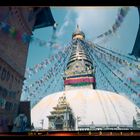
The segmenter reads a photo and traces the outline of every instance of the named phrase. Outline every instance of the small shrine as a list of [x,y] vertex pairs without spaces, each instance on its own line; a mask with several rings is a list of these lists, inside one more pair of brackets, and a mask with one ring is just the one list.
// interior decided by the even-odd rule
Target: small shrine
[[59,97],[57,106],[55,107],[53,107],[53,111],[51,111],[51,115],[49,116],[47,116],[49,120],[49,126],[48,130],[55,130],[60,131],[58,130],[62,131],[75,130],[75,118],[72,112],[72,109],[70,107],[68,102],[67,102],[65,94],[64,93],[62,97]]
[[136,107],[136,113],[137,111],[136,118],[137,129],[140,129],[140,113]]

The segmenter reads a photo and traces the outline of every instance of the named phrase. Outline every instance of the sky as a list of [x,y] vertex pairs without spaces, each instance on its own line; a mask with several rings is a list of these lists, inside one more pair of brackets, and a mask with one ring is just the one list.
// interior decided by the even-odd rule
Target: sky
[[[85,34],[87,40],[94,41],[95,38],[106,31],[111,28],[117,17],[118,9],[121,7],[107,7],[101,6],[103,7],[99,7],[95,6],[97,7],[50,7],[54,18],[56,22],[58,24],[57,28],[56,33],[57,38],[56,41],[59,45],[63,47],[64,46],[69,42],[70,42],[72,38],[72,34],[75,30],[77,25],[78,24],[80,28]],[[127,16],[125,17],[124,21],[119,29],[116,34],[112,36],[112,37],[107,43],[101,44],[103,46],[126,55],[128,55],[128,53],[131,53],[137,33],[139,22],[139,20],[137,8],[132,6],[128,12]],[[45,46],[47,47],[41,46],[40,47],[37,43],[33,42],[29,44],[29,49],[27,61],[26,68],[31,67],[35,66],[34,65],[39,63],[46,58],[48,58],[58,51],[56,48]],[[53,28],[51,27],[44,27],[46,28],[36,29],[33,33],[33,37],[49,42],[51,38],[53,32]],[[21,99],[25,99],[25,94],[23,93]],[[37,74],[36,79],[41,75],[42,74]]]

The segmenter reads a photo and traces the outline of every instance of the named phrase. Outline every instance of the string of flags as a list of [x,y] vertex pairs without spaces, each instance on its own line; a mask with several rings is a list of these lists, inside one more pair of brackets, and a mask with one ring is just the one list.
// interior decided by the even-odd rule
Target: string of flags
[[[12,26],[9,24],[3,21],[1,21],[0,24],[0,28],[3,32],[8,34],[15,39],[19,41],[21,41],[26,44],[26,43],[30,43],[34,42],[38,44],[40,46],[46,47],[51,46],[54,44],[54,47],[59,47],[59,46],[55,41],[57,36],[56,35],[56,27],[53,27],[53,33],[51,41],[45,42],[47,41],[41,40],[39,39],[27,34],[26,32],[23,33],[18,30],[13,26]],[[98,39],[109,36],[110,35],[116,32],[117,30],[121,25],[130,8],[126,6],[124,7],[123,7],[118,10],[118,14],[116,19],[113,25],[111,26],[113,27],[104,33],[98,36],[97,35],[97,39]]]
[[[116,62],[125,66],[127,66],[131,68],[136,68],[139,72],[140,68],[140,64],[137,64],[129,62],[126,60],[119,57],[115,56],[110,53],[109,53],[102,49],[96,46],[96,50],[97,48],[98,50],[103,52],[105,54],[111,57],[110,58],[110,59]],[[118,55],[119,55],[119,54],[118,53]]]
[[[107,77],[102,70],[102,68],[100,68],[98,64],[97,65],[97,61],[96,64],[98,67],[101,73],[109,85],[113,90],[114,92],[118,93],[118,92],[110,81]],[[93,55],[91,55],[93,60],[95,56],[95,54],[93,58]]]
[[3,32],[8,34],[12,37],[18,40],[23,42],[24,43],[29,43],[31,39],[31,36],[26,33],[22,33],[19,31],[13,26],[12,26],[9,24],[5,22],[1,21],[0,24],[0,28],[2,32],[3,30]]
[[[33,68],[29,68],[27,69],[27,73],[30,73],[35,74],[40,70],[44,68],[49,64],[55,60],[60,60],[58,59],[65,56],[60,52],[59,54],[59,51],[56,55],[52,56],[48,59],[43,60],[40,64],[36,64]],[[41,84],[45,84],[47,82],[45,81],[41,81],[45,79],[45,77],[45,76],[50,77],[47,79],[51,79],[51,78],[56,76],[58,73],[58,69],[59,69],[63,66],[63,62],[65,61],[61,61],[61,58],[60,61],[62,62],[61,65],[59,61],[60,66],[59,64],[59,66],[55,63],[53,68],[52,68],[48,71],[48,75],[45,75],[43,77],[44,79],[40,79],[39,81],[36,81],[34,85],[39,83],[40,83],[36,88],[37,91],[41,85]],[[113,28],[107,31],[109,32],[105,32],[103,36],[102,35],[99,37],[97,38],[100,38],[104,36],[107,36],[111,34],[115,33],[120,26],[122,22],[124,17],[126,16],[127,12],[125,13],[124,11],[120,9],[121,17],[120,14],[116,20],[121,20],[121,22],[120,23],[115,21],[114,26],[111,27]],[[127,66],[127,65],[131,67],[134,64],[129,63],[128,61],[121,59],[118,57],[109,54],[111,59],[111,60],[116,61],[119,63],[124,65]],[[127,79],[133,83],[135,83],[135,81],[131,78],[129,78]],[[102,54],[104,53],[100,53],[101,57],[102,56],[101,58],[106,57],[106,56]],[[48,90],[51,86],[51,82],[47,87]],[[135,68],[136,66],[139,70],[140,66],[139,65],[135,65]],[[54,69],[55,67],[56,69],[57,70],[53,71]],[[118,74],[120,72],[122,74],[120,70],[119,72],[118,70]],[[139,71],[137,74],[140,75]],[[29,93],[32,95],[33,95],[33,93]],[[55,75],[53,72],[56,72]],[[33,86],[32,84],[31,88]],[[44,43],[45,45],[45,42]],[[113,65],[112,66],[113,68]]]
[[[33,97],[34,98],[39,96],[36,96],[38,91],[40,91],[42,87],[42,85],[48,84],[45,86],[44,94],[42,91],[43,95],[46,95],[48,92],[51,93],[50,90],[52,86],[54,81],[54,76],[56,78],[58,75],[58,73],[59,75],[62,68],[62,64],[60,65],[59,66],[57,70],[56,70],[54,74],[50,76],[48,81],[47,82],[44,80],[42,80],[42,83],[38,84],[37,82],[40,80],[36,81],[34,82],[36,83],[32,84],[33,85],[29,88],[28,86],[28,89],[30,97]],[[35,88],[35,90],[32,89]],[[26,89],[27,91],[27,86]]]
[[[43,93],[42,89],[44,85],[46,87],[46,89],[44,94],[47,94],[48,92],[48,91],[50,92],[49,88],[50,89],[52,88],[52,84],[54,81],[54,77],[56,78],[60,73],[60,69],[64,69],[63,67],[67,66],[65,64],[64,66],[66,60],[66,56],[68,58],[71,51],[71,42],[67,44],[66,47],[62,47],[61,46],[60,51],[57,52],[57,53],[42,61],[40,62],[42,63],[37,64],[32,68],[27,68],[26,71],[26,75],[29,75],[26,77],[30,76],[29,77],[33,76],[33,74],[35,74],[46,67],[47,65],[48,67],[48,64],[53,64],[53,65],[54,66],[50,68],[46,73],[47,74],[44,74],[42,78],[39,80],[33,81],[35,82],[29,85],[29,83],[25,82],[25,85],[23,87],[23,92],[25,93],[29,93],[29,96],[27,96],[27,100],[31,99],[32,98],[38,97],[37,92],[38,94],[41,90],[41,93]],[[52,63],[56,61],[57,61],[56,63]],[[45,85],[46,83],[48,85],[46,86]],[[45,62],[46,62],[48,63],[44,63]],[[46,66],[44,65],[46,64]],[[27,82],[27,79],[26,80]]]
[[[129,69],[129,71],[138,77],[140,77],[140,65],[138,64],[131,63],[118,57],[114,56],[113,59],[113,61],[117,62],[117,63],[122,65],[123,63],[123,66],[127,66]],[[140,86],[140,83],[137,82],[130,77],[128,77],[127,80],[131,82],[129,83],[135,85]],[[123,77],[124,75],[124,74],[119,72]],[[112,60],[110,56],[109,60]],[[100,49],[104,52],[102,53],[105,53],[102,49]],[[104,58],[106,60],[107,60],[105,56]]]
[[[111,62],[110,63],[111,58],[110,60],[110,56],[111,55],[107,56],[105,53],[106,53],[105,51],[101,52],[102,51],[96,48],[96,47],[94,48],[85,46],[85,50],[86,48],[88,53],[89,52],[92,57],[93,62],[95,61],[94,58],[96,55],[97,59],[97,60],[101,60],[102,59],[101,63],[104,64],[104,65],[110,72],[111,73],[121,81],[127,88],[131,90],[131,92],[137,94],[135,95],[139,95],[138,92],[131,87],[130,86],[130,85],[126,83],[126,82],[122,80],[122,77],[125,77],[125,74],[118,69],[117,67],[113,66]],[[110,65],[113,69],[114,67],[114,70],[117,70],[116,73],[117,71],[117,75],[114,71],[111,70]],[[115,92],[117,90],[112,86],[110,87],[112,87]],[[122,74],[119,78],[118,74]],[[109,82],[109,79],[108,81],[105,75],[105,79]],[[138,84],[137,82],[137,87],[139,87]],[[108,59],[106,58],[108,57]],[[109,64],[109,68],[108,66]],[[97,62],[96,63],[97,65]],[[105,64],[106,63],[108,64]]]
[[[61,75],[63,70],[65,67],[64,63],[68,62],[67,61],[67,60],[66,58],[63,62],[62,66],[61,64],[58,71],[56,71],[56,73],[52,80],[46,89],[45,89],[43,94],[45,95],[47,93],[54,93],[55,91],[60,91],[60,89],[62,90],[63,88],[63,80],[62,75]],[[59,88],[60,86],[60,88],[59,90],[56,88]]]
[[[64,64],[66,60],[66,59],[69,55],[66,53],[70,52],[71,47],[67,47],[69,48],[65,48],[63,54],[61,54],[58,60],[58,62],[57,62],[45,73],[41,79],[35,81],[31,84],[27,86],[25,85],[24,84],[23,90],[24,92],[28,92],[30,95],[31,96],[35,96],[35,94],[40,87],[41,89],[42,85],[45,86],[45,84],[49,82],[52,78],[57,76],[59,72],[59,70],[65,66]],[[50,84],[52,84],[52,81],[47,87],[48,90],[50,88]],[[35,91],[32,89],[35,88]]]
[[[54,92],[54,90],[56,90],[57,85],[58,87],[58,82],[61,80],[61,82],[63,82],[63,78],[61,79],[60,76],[58,75],[60,75],[62,70],[64,69],[62,68],[66,66],[62,64],[66,63],[67,62],[63,62],[65,61],[63,60],[60,66],[57,71],[54,72],[56,72],[54,76],[53,75],[53,78],[49,78],[53,80],[50,81],[50,84],[47,80],[47,83],[49,83],[47,86],[44,87],[46,87],[44,91],[43,93],[43,91],[39,94],[36,94],[39,92],[36,90],[32,92],[31,88],[30,90],[29,88],[29,97],[28,95],[26,100],[31,100],[32,97],[32,100],[31,105],[33,106],[42,98],[47,94],[50,93]],[[54,82],[56,80],[56,84],[55,85],[54,84],[51,83],[55,83]],[[52,88],[52,84],[53,85],[56,88]],[[58,90],[62,90],[62,86],[61,85],[61,89]],[[38,96],[40,95],[40,99]],[[55,77],[55,79],[54,81],[54,77]],[[64,60],[66,61],[66,59]],[[68,55],[67,56],[68,58]]]
[[[111,82],[110,81],[102,70],[102,67],[101,69],[97,62],[99,61],[97,60],[101,60],[97,58],[95,61],[95,57],[97,55],[93,53],[93,48],[89,47],[87,47],[87,44],[89,44],[89,42],[82,42],[82,45],[84,45],[85,49],[89,54],[90,57],[91,55],[92,62],[96,63],[94,65],[95,67],[96,65],[104,78],[105,78],[106,82],[104,82],[109,84],[109,85],[113,90],[113,92],[114,90],[117,94],[118,92]],[[92,45],[91,43],[90,45]],[[97,75],[96,74],[96,76],[97,76]],[[104,85],[105,87],[105,84]],[[107,86],[107,88],[108,88],[108,87]]]
[[[129,67],[130,70],[133,70],[132,67],[133,66],[132,63],[130,63],[127,61],[113,55],[105,52],[102,50],[103,51],[99,50],[94,50],[96,51],[101,51],[100,54],[103,59],[104,57],[104,60],[109,61],[110,61],[110,60],[119,64],[125,66]],[[137,70],[136,73],[139,78],[139,70]],[[109,57],[108,59],[106,58]],[[97,53],[99,52],[95,52]],[[136,66],[135,68],[137,68]]]
[[[55,65],[55,66],[50,68],[49,71],[46,72],[46,74],[44,74],[42,78],[35,81],[31,84],[27,86],[28,85],[24,85],[24,89],[23,87],[24,92],[28,92],[30,96],[34,96],[34,98],[38,90],[44,86],[45,86],[45,84],[48,84],[48,85],[47,88],[48,89],[49,89],[54,79],[53,80],[52,78],[57,76],[55,75],[57,75],[59,70],[63,65],[63,63],[59,64],[59,66],[56,62]],[[49,85],[48,82],[49,83],[50,80],[50,83]],[[52,80],[51,82],[51,78]]]
[[[21,33],[23,32],[21,32],[13,26],[12,26],[6,22],[2,21],[0,21],[0,29],[3,33],[7,34],[12,37],[12,38],[22,42],[22,43],[27,44],[35,42],[33,43],[37,44],[42,47],[47,47],[52,46],[57,48],[60,47],[55,41],[56,38],[52,38],[51,41],[46,42],[46,41],[40,39],[27,34],[26,32]],[[53,35],[51,36],[54,36],[55,32],[53,31]],[[52,29],[55,30],[57,29],[55,28]]]
[[[103,85],[104,86],[100,88],[106,90],[108,89],[109,91],[113,91],[112,90],[117,93],[119,94],[119,92],[117,88],[116,89],[116,85],[114,86],[113,82],[108,78],[108,74],[107,76],[106,73],[107,71],[108,73],[108,68],[106,72],[105,67],[104,70],[101,65],[102,63],[103,62],[99,62],[103,60],[98,58],[100,57],[96,56],[96,54],[95,54],[90,51],[90,55],[92,56],[92,61],[95,61],[98,71],[97,70],[96,75],[97,73],[96,78],[99,78],[100,75],[100,79],[103,83],[104,79],[106,80]],[[99,88],[101,85],[102,84],[99,84]],[[121,85],[122,87],[122,84]]]
[[[136,93],[134,94],[138,95],[138,92],[131,87],[125,82],[122,80],[122,76],[121,78],[117,75],[119,74],[114,73],[106,64],[102,62],[102,65],[103,63],[106,68],[107,66],[107,68],[110,72],[111,73],[116,77],[126,86],[132,91],[130,92]],[[98,60],[100,58],[102,58],[96,55],[96,53],[93,55],[97,56]],[[115,69],[117,69],[116,66]]]
[[[103,33],[96,37],[95,41],[94,42],[98,41],[97,42],[97,43],[101,42],[105,42],[109,39],[107,38],[111,36],[109,35],[114,35],[121,25],[124,20],[124,18],[125,18],[127,14],[130,9],[130,8],[126,6],[124,7],[119,8],[118,12],[117,17],[115,20],[114,24],[112,25],[111,29],[110,29],[107,31]],[[104,40],[100,40],[103,39],[104,38]]]
[[68,45],[60,50],[60,51],[57,52],[53,55],[48,58],[45,59],[38,64],[35,65],[31,68],[27,67],[29,68],[26,68],[26,70],[25,74],[27,78],[32,78],[30,77],[37,73],[41,70],[45,68],[49,65],[56,60],[60,60],[62,57],[63,56],[64,56],[66,52],[70,49],[72,49],[68,46],[70,46],[70,44]]
[[[128,57],[119,53],[116,52],[108,49],[106,48],[104,48],[98,45],[94,45],[94,48],[92,47],[90,47],[93,48],[93,50],[92,49],[90,50],[93,51],[94,49],[95,52],[97,50],[98,52],[98,50],[104,53],[102,54],[102,58],[103,56],[106,61],[108,56],[110,61],[111,60],[115,62],[124,66],[130,67],[128,68],[130,69],[135,68],[136,69],[136,73],[139,78],[140,76],[140,64],[138,63],[127,62],[129,61],[125,59],[127,58],[128,59],[129,59],[134,62],[135,61],[136,62],[140,62],[136,60]],[[124,59],[120,58],[122,57],[126,58]],[[112,55],[115,54],[119,56]],[[109,51],[112,53],[107,52]]]
[[[138,95],[138,92],[132,89],[129,85],[130,84],[126,84],[125,81],[123,81],[121,76],[118,76],[118,73],[116,73],[116,67],[114,67],[114,70],[113,70],[108,73],[112,74],[110,73],[114,74],[110,77],[114,78],[112,77],[113,75],[117,78],[116,80],[118,81],[115,81],[115,78],[111,83],[116,86],[113,87],[118,91],[119,91],[127,96],[130,96],[128,97],[134,101],[135,100],[139,101],[137,100],[140,100],[136,97],[138,96],[139,98],[140,92]],[[104,67],[104,71],[105,71],[104,73],[105,75],[103,75],[99,78],[103,80],[102,78],[104,77],[106,79],[106,74],[105,74],[111,66],[112,67],[113,67],[112,62],[111,65],[107,62],[107,66],[108,66],[110,67],[107,67],[106,71]],[[96,60],[97,62],[100,61],[101,61],[102,63],[103,59],[100,59],[100,55]],[[111,86],[108,82],[109,81],[105,82],[102,88],[104,88],[104,85],[105,87],[107,83]],[[108,89],[110,92],[111,88],[110,90],[108,85],[105,89],[106,90]],[[99,76],[99,72],[98,74],[97,76],[96,74],[96,77]],[[99,69],[97,72],[100,70],[98,66],[98,70]],[[135,97],[134,99],[134,95],[136,95]],[[104,64],[106,62],[105,60]],[[111,72],[113,71],[114,73]],[[113,90],[115,91],[114,88]],[[135,93],[133,94],[130,93]],[[116,66],[116,64],[114,65]],[[109,78],[108,80],[110,80]],[[116,93],[118,93],[117,91]],[[100,85],[101,87],[101,84]],[[124,85],[126,86],[123,86]]]
[[[113,59],[108,56],[110,55],[105,54],[105,53],[95,49],[94,51],[97,52],[95,54],[99,57],[100,55],[100,58],[103,58],[101,59],[109,64],[109,66],[115,67],[113,68],[118,71],[116,71],[118,75],[119,74],[120,74],[122,79],[122,77],[125,77],[126,79],[125,75],[126,77],[125,73],[121,72],[118,68],[112,65],[110,60]],[[132,76],[130,79],[130,77],[126,78],[129,79],[130,83],[137,86],[140,86],[140,83],[139,83],[132,79]],[[108,57],[109,57],[109,59],[105,59]],[[115,62],[116,62],[116,61],[112,60]],[[92,51],[93,53],[93,50]],[[118,62],[119,61],[117,61],[117,62]],[[127,86],[128,86],[128,85],[127,84]],[[132,91],[132,88],[131,89]],[[133,91],[134,91],[134,90],[133,89]],[[136,93],[136,92],[135,91],[135,93]]]
[[[62,91],[63,89],[63,78],[60,78],[60,75],[62,71],[63,67],[59,68],[59,71],[56,73],[55,80],[53,78],[47,86],[44,87],[46,87],[45,90],[40,93],[40,95],[38,92],[38,96],[36,93],[37,92],[35,92],[31,94],[28,94],[31,96],[27,96],[26,100],[31,100],[32,101],[31,104],[32,107],[40,100],[49,93],[50,95],[50,93],[54,93],[56,91]],[[53,82],[56,81],[55,83]]]
[[97,44],[95,45],[97,48],[101,48],[103,50],[108,51],[112,53],[120,56],[121,57],[123,57],[130,60],[134,62],[135,61],[136,62],[140,62],[139,60],[132,58],[128,56],[124,55],[120,53],[118,53],[122,51],[117,52],[115,52],[119,50],[114,51],[111,49],[106,48],[101,46]]

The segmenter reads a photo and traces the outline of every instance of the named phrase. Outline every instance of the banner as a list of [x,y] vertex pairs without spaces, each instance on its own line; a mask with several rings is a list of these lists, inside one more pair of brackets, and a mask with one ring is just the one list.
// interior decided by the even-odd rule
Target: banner
[[67,85],[71,84],[84,83],[95,83],[95,78],[91,77],[84,77],[80,78],[71,78],[64,80],[64,84]]

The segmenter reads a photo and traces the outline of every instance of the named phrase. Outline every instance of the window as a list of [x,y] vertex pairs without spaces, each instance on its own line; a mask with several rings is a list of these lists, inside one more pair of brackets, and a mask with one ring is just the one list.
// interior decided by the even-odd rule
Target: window
[[0,67],[0,71],[1,71],[0,77],[2,81],[4,80],[8,81],[10,78],[10,72],[8,71],[4,68],[2,69],[1,65]]
[[17,78],[15,76],[15,80],[17,83]]
[[1,80],[5,80],[6,76],[6,71],[4,67],[1,74]]
[[5,105],[5,108],[7,111],[11,111],[13,107],[13,104],[11,102],[7,101]]
[[0,96],[5,97],[7,96],[7,90],[4,88],[0,87]]
[[10,74],[8,70],[7,73],[6,80],[8,81],[10,78]]
[[9,92],[9,97],[12,98],[16,98],[16,92],[12,91]]
[[5,107],[6,100],[2,98],[0,98],[0,108],[4,109]]
[[18,106],[15,102],[13,105],[13,110],[16,111]]
[[5,98],[7,95],[7,91],[4,87],[2,91],[2,96]]
[[0,88],[0,96],[2,96],[2,92],[3,88],[1,86]]

